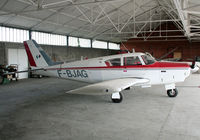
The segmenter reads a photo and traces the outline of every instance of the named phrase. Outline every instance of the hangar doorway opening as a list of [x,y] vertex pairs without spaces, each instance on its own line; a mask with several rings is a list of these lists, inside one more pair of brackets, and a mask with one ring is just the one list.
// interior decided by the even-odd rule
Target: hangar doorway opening
[[[28,70],[28,59],[26,54],[25,49],[8,49],[8,65],[18,64],[16,65],[18,65],[18,71],[21,71]],[[19,75],[18,79],[23,79],[28,78],[28,72],[24,72],[26,73],[19,73]]]

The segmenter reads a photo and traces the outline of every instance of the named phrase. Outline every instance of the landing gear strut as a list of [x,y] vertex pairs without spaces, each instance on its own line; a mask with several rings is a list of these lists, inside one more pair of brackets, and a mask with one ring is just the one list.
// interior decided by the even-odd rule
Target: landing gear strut
[[178,95],[178,91],[175,87],[175,89],[171,89],[167,90],[167,93],[169,97],[176,97]]
[[121,92],[117,93],[119,92],[115,93],[113,93],[111,97],[112,101],[115,103],[119,103],[123,100],[123,96]]

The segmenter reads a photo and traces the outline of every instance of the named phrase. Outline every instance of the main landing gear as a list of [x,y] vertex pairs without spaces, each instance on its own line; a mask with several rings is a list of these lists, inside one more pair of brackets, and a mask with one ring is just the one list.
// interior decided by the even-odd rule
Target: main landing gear
[[178,91],[176,87],[175,89],[171,89],[167,90],[167,93],[169,97],[176,97],[178,95]]
[[[118,103],[122,102],[123,98],[123,96],[121,92],[115,92],[117,93],[113,93],[111,96],[112,102],[117,103]],[[176,97],[178,95],[178,91],[176,87],[175,89],[168,89],[167,92],[168,96],[171,97]]]
[[116,92],[118,93],[113,93],[111,96],[112,101],[115,103],[119,103],[123,100],[123,96],[121,92]]

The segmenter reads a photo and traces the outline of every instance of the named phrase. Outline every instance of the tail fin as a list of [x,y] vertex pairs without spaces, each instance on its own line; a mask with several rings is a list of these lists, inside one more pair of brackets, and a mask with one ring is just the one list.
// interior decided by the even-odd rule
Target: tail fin
[[35,40],[27,40],[29,41],[24,41],[24,44],[25,48],[28,58],[29,62],[31,67],[44,67],[54,65],[54,62],[52,62],[48,55],[47,55],[41,47],[37,44]]

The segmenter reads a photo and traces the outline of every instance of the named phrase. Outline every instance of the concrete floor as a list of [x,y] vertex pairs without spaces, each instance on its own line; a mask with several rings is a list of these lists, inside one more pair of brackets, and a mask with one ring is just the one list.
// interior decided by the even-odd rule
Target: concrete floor
[[108,140],[167,140],[171,139],[176,140],[200,140],[200,87],[200,74],[192,74],[184,83],[178,84],[179,94],[176,98],[168,98],[163,86],[155,86],[151,88],[142,89],[138,87],[124,92],[124,98],[123,102],[119,104],[115,104],[110,101],[110,95],[95,96],[68,94],[64,92],[84,85],[86,84],[77,82],[52,78],[34,79],[29,79],[11,83],[11,84],[0,86],[0,140]]

